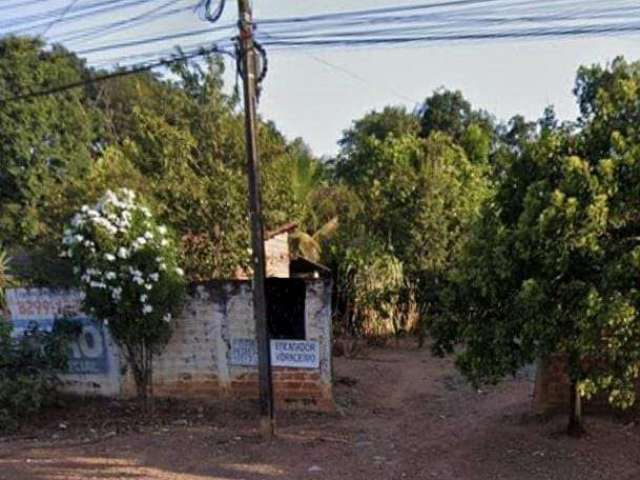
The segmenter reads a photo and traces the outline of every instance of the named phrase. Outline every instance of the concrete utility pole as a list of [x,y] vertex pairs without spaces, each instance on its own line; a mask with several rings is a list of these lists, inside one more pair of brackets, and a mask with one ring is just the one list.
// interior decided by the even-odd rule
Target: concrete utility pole
[[256,57],[254,44],[252,12],[249,0],[238,0],[239,14],[239,44],[240,59],[243,75],[246,140],[247,168],[249,189],[249,205],[251,221],[253,279],[253,307],[257,338],[258,363],[259,375],[260,430],[265,440],[273,437],[275,424],[270,352],[270,341],[267,322],[266,293],[265,289],[266,267],[261,200],[261,187],[257,141],[256,95],[257,81]]

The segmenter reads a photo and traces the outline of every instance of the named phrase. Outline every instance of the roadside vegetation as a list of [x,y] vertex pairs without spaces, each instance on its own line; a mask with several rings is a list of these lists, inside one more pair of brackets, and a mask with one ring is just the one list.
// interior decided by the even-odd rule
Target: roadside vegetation
[[[300,226],[290,245],[295,253],[330,266],[335,279],[335,331],[343,335],[380,338],[407,333],[432,337],[435,354],[455,354],[460,371],[474,384],[495,383],[538,359],[560,354],[569,367],[572,407],[568,431],[582,433],[581,399],[603,393],[615,407],[629,408],[636,402],[635,387],[640,371],[640,130],[640,64],[617,59],[607,66],[582,67],[577,73],[575,95],[581,112],[576,122],[560,122],[549,106],[535,122],[516,116],[504,123],[473,107],[459,91],[437,90],[413,110],[392,105],[358,119],[343,133],[336,158],[316,158],[301,139],[286,139],[273,123],[260,120],[258,144],[262,161],[266,228],[294,221]],[[116,318],[150,318],[149,328],[127,347],[132,365],[138,363],[139,394],[145,397],[150,372],[144,367],[170,336],[170,320],[177,312],[184,282],[230,276],[249,265],[249,244],[244,167],[244,133],[237,92],[227,93],[222,83],[223,61],[214,56],[201,63],[175,64],[167,77],[144,73],[51,95],[4,103],[0,109],[0,244],[7,253],[0,255],[0,289],[5,286],[9,262],[16,285],[86,285],[86,305],[118,335]],[[4,98],[87,78],[95,73],[80,58],[60,47],[47,48],[37,39],[8,37],[0,40],[0,96]],[[112,243],[99,232],[63,232],[83,205],[94,205],[109,191],[134,191],[154,217],[123,244]],[[123,285],[109,284],[125,266],[168,282],[159,292],[177,292],[169,303],[137,291],[135,274]],[[105,254],[118,258],[118,247],[130,252],[139,237],[161,238],[160,226],[168,232],[166,249],[141,254],[139,259],[119,258],[118,271],[106,269]],[[98,261],[84,251],[74,235],[86,237],[103,256]],[[170,278],[150,267],[147,259],[165,255]],[[106,281],[82,278],[88,270],[116,275]],[[132,294],[129,303],[114,303],[117,288]]]

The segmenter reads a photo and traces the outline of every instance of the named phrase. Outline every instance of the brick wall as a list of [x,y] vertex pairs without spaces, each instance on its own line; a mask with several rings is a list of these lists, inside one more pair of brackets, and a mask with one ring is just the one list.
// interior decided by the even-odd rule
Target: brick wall
[[[164,352],[155,359],[153,385],[155,395],[188,398],[237,397],[257,397],[257,367],[232,364],[231,357],[232,344],[235,339],[255,339],[251,286],[250,281],[216,281],[192,285],[182,315],[176,322],[174,333]],[[331,369],[331,286],[328,280],[305,280],[305,340],[319,343],[318,368],[296,368],[274,367],[274,389],[277,407],[329,410],[333,408]],[[132,377],[116,346],[109,338],[105,346],[110,360],[105,371],[94,374],[82,373],[64,376],[67,390],[75,393],[114,396],[131,396],[136,392]],[[29,291],[34,299],[65,294],[65,292],[42,289]],[[18,320],[17,308],[13,319]]]
[[538,361],[534,391],[534,400],[533,404],[535,412],[543,414],[567,409],[569,404],[569,380],[566,370],[566,362],[562,356],[554,356],[547,359]]
[[[567,371],[567,364],[566,357],[562,355],[553,355],[547,359],[538,361],[534,391],[534,399],[533,403],[534,411],[542,414],[566,411],[569,409],[570,394],[570,380]],[[606,393],[596,396],[589,400],[584,402],[585,411],[596,411],[611,410]],[[637,391],[640,399],[640,382],[638,382]]]

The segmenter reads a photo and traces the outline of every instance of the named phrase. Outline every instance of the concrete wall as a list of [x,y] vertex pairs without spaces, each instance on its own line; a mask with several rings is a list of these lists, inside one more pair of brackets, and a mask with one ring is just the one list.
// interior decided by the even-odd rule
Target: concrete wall
[[[250,281],[215,281],[192,285],[182,315],[177,321],[174,333],[163,354],[156,358],[154,368],[154,393],[158,396],[210,398],[224,396],[257,397],[257,369],[254,364],[238,364],[238,343],[251,343],[255,337],[253,318],[251,286]],[[324,410],[333,409],[331,369],[331,284],[325,280],[306,280],[305,285],[305,346],[313,346],[317,352],[316,362],[312,367],[299,365],[274,367],[276,406]],[[104,333],[104,348],[108,359],[107,368],[101,363],[98,374],[85,372],[64,376],[67,390],[75,393],[114,396],[128,396],[134,394],[135,388],[129,369],[105,329],[93,321],[89,327],[94,335],[93,343]],[[18,326],[28,319],[45,323],[60,317],[60,312],[51,309],[39,317],[21,315],[18,298],[31,298],[35,303],[44,298],[56,299],[76,296],[76,316],[81,317],[78,293],[43,289],[10,291],[9,297],[12,319]],[[79,366],[93,366],[87,363]]]

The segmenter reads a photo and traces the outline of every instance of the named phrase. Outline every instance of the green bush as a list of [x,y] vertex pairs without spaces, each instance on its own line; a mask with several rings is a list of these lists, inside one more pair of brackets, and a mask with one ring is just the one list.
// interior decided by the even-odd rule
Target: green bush
[[11,335],[12,325],[0,317],[0,432],[14,431],[23,420],[40,411],[54,399],[56,391],[60,384],[57,374],[67,368],[68,342],[75,332],[75,328],[66,322],[57,321],[52,332],[39,331],[35,324],[25,331],[24,335],[13,339]]
[[154,356],[160,354],[170,339],[176,317],[180,313],[185,293],[184,271],[178,265],[178,251],[176,243],[167,227],[156,222],[150,211],[131,190],[122,189],[115,193],[108,190],[100,201],[92,206],[85,205],[73,218],[64,235],[64,256],[70,257],[81,290],[84,294],[83,309],[94,317],[108,325],[111,334],[124,353],[132,370],[139,398],[146,399],[152,396],[152,364]]

